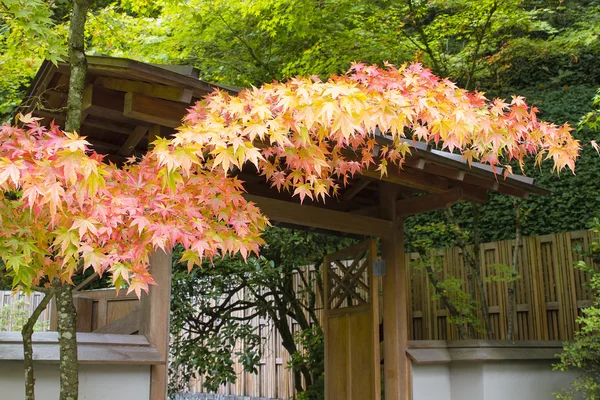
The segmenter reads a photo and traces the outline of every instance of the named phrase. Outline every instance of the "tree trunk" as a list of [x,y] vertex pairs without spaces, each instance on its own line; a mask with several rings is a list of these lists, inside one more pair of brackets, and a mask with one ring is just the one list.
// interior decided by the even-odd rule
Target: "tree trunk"
[[[476,301],[474,300],[477,299],[477,294],[475,286],[475,282],[473,269],[467,266],[467,272],[466,270],[467,280],[467,285],[469,294],[471,297],[472,301]],[[474,326],[470,325],[469,328],[469,338],[474,339],[476,338],[476,331]]]
[[70,285],[66,284],[61,286],[56,286],[56,296],[57,318],[58,337],[60,350],[60,400],[77,400],[79,383],[78,376],[78,361],[76,331],[76,312],[73,300],[73,289]]
[[[439,295],[442,302],[448,311],[453,317],[460,318],[461,315],[448,296],[444,294],[444,290],[440,288],[438,279],[437,278],[435,272],[431,266],[427,266],[425,269],[430,282],[438,295]],[[461,340],[467,340],[469,335],[468,331],[464,324],[457,324],[459,335]]]
[[33,353],[32,336],[34,327],[41,314],[46,308],[53,296],[53,292],[47,291],[44,297],[28,319],[21,331],[23,340],[24,359],[25,377],[25,400],[35,400],[35,380],[34,376]]
[[87,69],[87,63],[85,55],[85,45],[84,32],[86,20],[86,16],[91,0],[73,0],[73,9],[70,22],[68,42],[68,53],[70,65],[70,75],[65,130],[69,132],[79,131],[81,124],[83,112],[83,98]]
[[512,264],[511,266],[513,275],[510,278],[508,292],[509,297],[508,300],[508,321],[507,340],[513,340],[516,311],[516,281],[514,278],[517,272],[518,255],[522,240],[521,233],[521,221],[520,202],[516,199],[514,200],[515,210],[515,229],[516,237],[512,257]]
[[[69,132],[79,131],[81,126],[83,111],[83,98],[87,69],[87,63],[85,55],[85,40],[84,35],[86,19],[86,15],[92,0],[73,0],[73,7],[69,29],[68,46],[68,51],[70,66],[70,75],[65,130]],[[72,295],[73,287],[57,286],[56,297],[58,321],[57,319],[60,353],[60,400],[78,400],[78,369],[76,327],[76,314]]]

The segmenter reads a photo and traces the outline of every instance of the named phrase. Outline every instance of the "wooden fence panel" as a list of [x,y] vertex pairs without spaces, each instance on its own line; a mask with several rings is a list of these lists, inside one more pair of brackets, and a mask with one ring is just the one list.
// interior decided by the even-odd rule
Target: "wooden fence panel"
[[[514,340],[571,340],[578,328],[576,320],[581,314],[581,309],[591,304],[591,293],[585,282],[590,278],[583,272],[573,267],[575,263],[582,260],[591,265],[592,260],[584,255],[593,239],[589,231],[578,231],[524,238],[518,253],[517,267],[520,277],[516,282],[516,311]],[[459,338],[456,326],[447,322],[447,312],[439,301],[428,300],[433,293],[424,271],[412,268],[408,285],[411,295],[410,340],[442,340]],[[482,272],[492,326],[496,339],[505,339],[507,334],[508,284],[487,279],[493,275],[498,264],[511,265],[514,246],[514,240],[482,244],[481,248]],[[465,281],[463,290],[467,291],[466,279],[463,257],[458,249],[443,249],[438,252],[443,264],[443,277],[452,275]],[[407,253],[407,265],[414,261],[417,255]],[[484,338],[484,333],[479,333],[478,338]]]

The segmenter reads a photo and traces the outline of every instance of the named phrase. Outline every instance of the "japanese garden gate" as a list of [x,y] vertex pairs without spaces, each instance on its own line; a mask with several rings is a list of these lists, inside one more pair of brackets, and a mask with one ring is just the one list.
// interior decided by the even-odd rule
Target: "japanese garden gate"
[[[425,143],[409,142],[412,154],[407,156],[402,170],[391,170],[384,178],[374,169],[364,170],[348,183],[337,199],[322,203],[305,199],[303,204],[289,194],[276,191],[249,166],[238,173],[248,193],[246,197],[257,204],[261,211],[276,224],[346,234],[363,238],[380,238],[381,258],[387,267],[382,281],[384,383],[387,400],[411,399],[411,363],[408,357],[407,270],[405,263],[403,221],[404,216],[444,208],[461,201],[486,203],[489,190],[525,198],[530,194],[544,194],[548,192],[535,186],[532,179],[509,174],[506,179],[501,179],[487,166],[475,163],[471,167],[458,155],[433,150]],[[88,73],[84,99],[84,116],[81,132],[99,153],[107,154],[107,159],[120,164],[130,156],[144,153],[157,136],[169,136],[179,126],[190,105],[219,86],[198,80],[198,71],[189,67],[152,65],[130,60],[101,56],[89,56]],[[171,255],[159,252],[151,257],[151,272],[158,286],[151,286],[148,296],[143,296],[139,314],[139,334],[145,335],[153,349],[160,354],[161,362],[152,362],[150,394],[152,400],[166,399],[170,301]],[[57,67],[45,61],[29,89],[27,106],[22,111],[31,112],[45,123],[53,121],[62,126],[65,120],[64,114],[70,66],[60,62]],[[369,331],[354,335],[354,328],[350,329],[347,344],[352,351],[365,346],[365,340],[373,344],[369,353],[375,349],[375,331],[373,326]],[[331,310],[326,341],[333,340],[340,318],[355,318],[334,316],[339,312],[349,316],[350,310],[341,311]],[[347,370],[328,368],[326,379],[332,387],[347,380]],[[369,373],[375,380],[379,369],[374,357],[368,361],[372,369]],[[338,361],[331,356],[332,345],[328,345],[326,358],[335,366]],[[390,140],[383,135],[377,138],[381,145],[389,144]],[[375,256],[373,246],[369,245],[369,259]],[[237,88],[220,87],[235,95]],[[360,278],[351,277],[352,287]],[[504,171],[499,167],[496,172],[501,177]],[[376,317],[372,314],[364,319]]]

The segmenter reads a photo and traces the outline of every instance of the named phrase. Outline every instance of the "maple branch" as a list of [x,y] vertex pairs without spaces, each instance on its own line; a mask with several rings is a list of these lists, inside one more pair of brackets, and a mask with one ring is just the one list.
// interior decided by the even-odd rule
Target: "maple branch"
[[485,34],[491,27],[493,23],[492,18],[496,12],[499,6],[499,1],[494,1],[488,13],[485,21],[480,30],[480,34],[477,36],[477,40],[476,45],[474,51],[472,55],[472,59],[470,68],[467,73],[467,79],[465,85],[465,89],[469,90],[472,79],[475,72],[479,51],[482,44],[484,40]]
[[39,292],[46,294],[50,294],[53,293],[53,289],[45,287],[32,286],[30,289],[34,291]]
[[256,62],[258,66],[264,68],[269,75],[271,79],[275,80],[276,76],[271,70],[269,66],[262,61],[257,55],[252,47],[226,20],[219,11],[213,10],[215,13],[222,21],[225,25],[234,35],[242,44],[248,51],[250,55]]
[[431,48],[429,43],[429,39],[427,35],[419,21],[417,21],[415,9],[414,5],[412,0],[407,0],[407,3],[411,12],[414,16],[415,20],[415,27],[425,47],[424,51],[428,54],[432,61],[434,69],[439,73],[446,75],[446,70],[445,65],[443,68],[436,58],[435,54]]

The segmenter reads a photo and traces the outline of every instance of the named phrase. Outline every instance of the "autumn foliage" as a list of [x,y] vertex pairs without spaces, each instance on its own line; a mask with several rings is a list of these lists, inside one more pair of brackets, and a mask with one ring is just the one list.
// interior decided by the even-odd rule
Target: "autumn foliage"
[[108,272],[117,287],[126,282],[138,295],[153,282],[147,270],[149,255],[155,249],[170,250],[177,242],[189,249],[185,256],[191,263],[199,263],[202,257],[211,257],[218,253],[257,251],[261,242],[259,234],[267,222],[258,209],[243,198],[240,181],[211,171],[191,174],[174,185],[163,185],[164,168],[160,168],[155,158],[147,156],[137,163],[128,164],[120,168],[103,162],[102,156],[89,151],[88,142],[74,134],[62,132],[55,126],[46,129],[30,118],[22,116],[23,128],[4,125],[0,131],[0,168],[1,206],[0,254],[8,270],[13,276],[13,285],[28,287],[57,279],[68,283],[79,268],[91,268],[100,273]]
[[[509,103],[499,100],[489,101],[480,93],[472,93],[459,89],[451,81],[439,78],[417,63],[398,69],[392,66],[381,68],[356,63],[348,75],[333,77],[325,83],[316,78],[297,78],[285,83],[276,83],[244,91],[236,97],[217,91],[195,106],[186,118],[186,124],[171,142],[164,140],[159,147],[162,162],[187,171],[196,156],[209,155],[203,164],[229,172],[250,160],[276,188],[291,190],[301,198],[317,196],[323,199],[337,190],[337,182],[345,182],[347,178],[365,168],[376,167],[383,175],[391,165],[401,166],[413,140],[428,142],[452,152],[460,152],[466,160],[505,166],[508,173],[512,170],[508,162],[516,160],[521,166],[525,157],[535,156],[538,163],[551,158],[556,170],[573,169],[580,144],[571,137],[569,125],[559,127],[536,120],[536,109],[528,107],[523,98],[516,97]],[[187,149],[190,159],[179,159],[174,153]],[[380,143],[382,138],[379,132],[385,132],[390,143]]]
[[579,148],[567,125],[559,127],[536,120],[536,110],[528,107],[522,98],[516,97],[509,103],[499,100],[489,101],[480,93],[468,93],[417,64],[397,69],[392,66],[381,68],[356,64],[348,75],[336,76],[324,83],[315,78],[298,78],[244,91],[235,97],[218,90],[192,108],[174,138],[157,140],[148,155],[120,167],[105,163],[100,155],[91,152],[85,139],[51,126],[48,130],[29,117],[22,117],[22,127],[2,126],[0,133],[0,186],[2,190],[0,254],[18,287],[36,285],[57,278],[68,283],[79,267],[110,273],[116,286],[126,283],[138,294],[153,282],[147,271],[149,254],[157,248],[168,250],[178,243],[186,249],[182,257],[191,267],[205,257],[231,252],[256,252],[261,242],[260,233],[267,223],[256,206],[244,199],[242,182],[232,176],[250,162],[276,189],[289,191],[301,198],[325,198],[336,194],[339,186],[363,169],[373,168],[385,175],[390,168],[401,167],[413,140],[427,142],[452,152],[460,152],[469,162],[479,161],[511,170],[508,162],[517,161],[522,167],[524,158],[534,155],[538,163],[551,158],[556,170],[573,169]]

